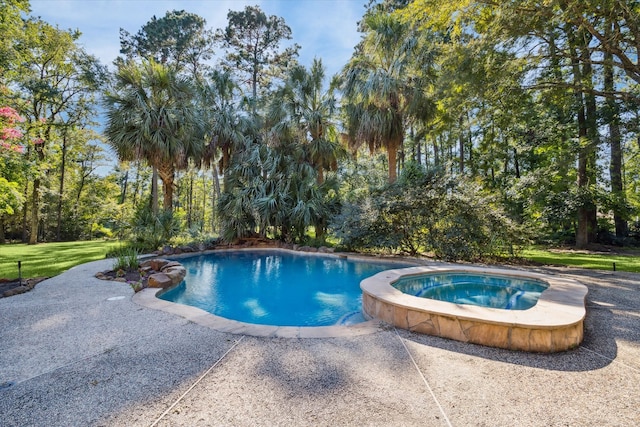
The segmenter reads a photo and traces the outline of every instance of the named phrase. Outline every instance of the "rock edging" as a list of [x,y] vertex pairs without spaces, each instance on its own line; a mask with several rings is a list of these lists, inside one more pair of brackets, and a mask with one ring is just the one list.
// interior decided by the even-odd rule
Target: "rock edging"
[[156,258],[142,262],[140,266],[142,271],[156,271],[148,275],[148,287],[165,289],[181,283],[186,275],[186,269],[180,263],[160,258]]
[[186,274],[186,269],[178,262],[160,258],[153,258],[140,263],[138,270],[133,272],[135,278],[131,279],[132,272],[116,271],[108,271],[96,273],[95,277],[102,280],[107,280],[125,283],[129,283],[136,293],[147,287],[166,289],[177,285],[183,281]]

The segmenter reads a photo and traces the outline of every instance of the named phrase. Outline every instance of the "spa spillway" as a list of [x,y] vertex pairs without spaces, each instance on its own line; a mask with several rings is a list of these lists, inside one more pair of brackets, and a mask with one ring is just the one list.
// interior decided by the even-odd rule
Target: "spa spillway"
[[[361,281],[363,312],[366,318],[377,318],[402,329],[467,342],[508,349],[536,352],[556,352],[576,348],[582,341],[584,328],[586,287],[573,279],[520,271],[479,267],[422,266],[384,271]],[[469,274],[502,279],[527,280],[543,283],[546,287],[539,296],[537,303],[530,308],[522,310],[487,307],[457,303],[421,297],[402,292],[393,286],[396,282],[434,274]]]

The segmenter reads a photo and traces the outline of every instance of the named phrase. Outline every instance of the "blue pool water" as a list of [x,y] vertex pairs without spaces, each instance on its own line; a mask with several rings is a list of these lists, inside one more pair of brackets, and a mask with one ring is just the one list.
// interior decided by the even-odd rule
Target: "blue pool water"
[[534,306],[542,292],[549,287],[547,283],[531,279],[523,279],[514,277],[464,273],[438,273],[405,277],[392,284],[395,288],[407,294],[459,304],[477,305],[487,307],[514,310],[525,310]]
[[178,286],[159,295],[161,299],[197,307],[216,315],[231,319],[249,323],[286,326],[322,326],[362,322],[360,281],[381,271],[409,266],[395,263],[362,262],[333,257],[300,255],[284,252],[262,251],[225,251],[212,254],[180,259],[179,262],[188,270],[185,280]]

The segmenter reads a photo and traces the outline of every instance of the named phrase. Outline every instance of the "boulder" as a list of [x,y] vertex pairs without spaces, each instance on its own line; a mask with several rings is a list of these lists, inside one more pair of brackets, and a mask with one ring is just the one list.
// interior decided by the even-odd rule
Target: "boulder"
[[172,285],[176,285],[183,281],[185,276],[186,276],[186,269],[183,267],[172,267],[162,272],[166,275],[171,279]]
[[167,274],[163,273],[156,273],[149,276],[148,283],[148,287],[153,288],[166,288],[172,286],[172,280]]
[[144,268],[149,266],[152,270],[159,271],[166,265],[170,263],[171,261],[161,258],[152,258],[154,259],[147,260],[141,263],[140,267]]
[[182,264],[178,263],[180,262],[173,261],[169,261],[169,262],[161,267],[158,271],[165,272],[165,270],[166,270],[173,267],[182,267]]

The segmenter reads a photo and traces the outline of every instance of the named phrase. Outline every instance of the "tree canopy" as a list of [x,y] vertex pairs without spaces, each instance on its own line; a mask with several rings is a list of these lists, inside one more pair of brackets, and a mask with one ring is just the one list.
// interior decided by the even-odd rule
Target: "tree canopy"
[[[229,11],[225,28],[211,29],[202,17],[180,9],[153,17],[135,33],[120,30],[121,55],[109,71],[78,44],[79,31],[65,31],[28,15],[28,1],[2,1],[0,28],[6,36],[0,45],[0,238],[46,240],[112,235],[137,240],[151,248],[170,241],[176,244],[221,236],[228,241],[251,238],[277,238],[290,243],[333,243],[346,248],[432,255],[449,260],[509,256],[528,243],[567,244],[586,249],[594,244],[640,245],[640,157],[639,70],[637,53],[640,3],[633,1],[521,0],[509,2],[414,0],[370,0],[358,24],[362,37],[338,76],[327,76],[320,57],[307,64],[298,63],[299,45],[283,17],[269,16],[256,5]],[[121,163],[101,176],[96,171],[106,156],[102,146],[108,146]],[[159,179],[163,185],[163,211],[156,210]],[[97,108],[97,96],[103,96],[104,112]],[[95,123],[106,113],[104,131]]]

